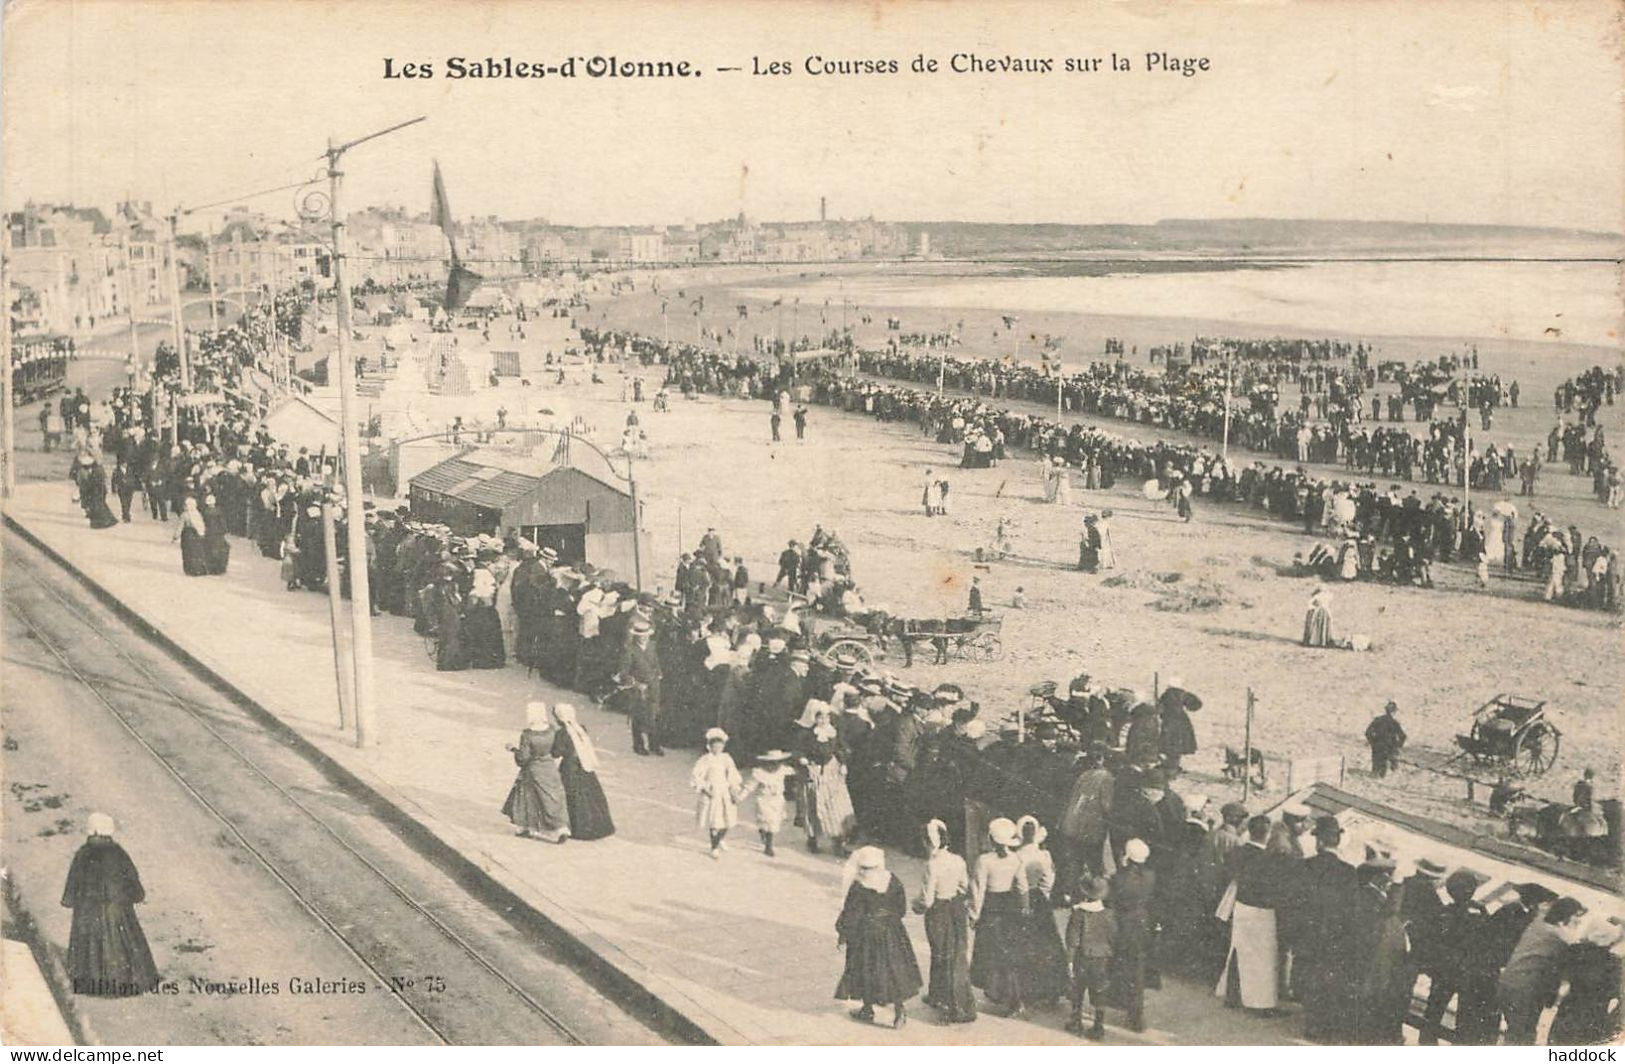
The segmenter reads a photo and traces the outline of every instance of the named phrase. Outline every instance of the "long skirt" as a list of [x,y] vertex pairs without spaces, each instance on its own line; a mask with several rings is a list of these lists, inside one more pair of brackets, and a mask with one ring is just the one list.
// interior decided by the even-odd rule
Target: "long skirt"
[[1065,950],[1049,899],[1034,888],[1029,894],[1030,913],[1026,922],[1026,975],[1023,988],[1025,1001],[1035,1003],[1055,1000],[1066,994],[1068,987],[1068,968]]
[[491,605],[471,604],[466,611],[464,623],[464,636],[468,646],[471,665],[477,669],[501,669],[507,661],[499,616]]
[[436,668],[440,671],[460,671],[469,667],[469,654],[466,639],[465,625],[461,617],[451,615],[441,621],[438,637],[436,660]]
[[119,523],[107,503],[105,492],[92,494],[85,502],[83,506],[91,529],[103,529],[115,526]]
[[1333,639],[1330,610],[1323,606],[1316,605],[1306,612],[1303,639],[1303,645],[1307,647],[1327,647],[1333,645]]
[[204,537],[200,535],[191,528],[183,527],[180,533],[180,541],[183,572],[189,576],[207,575],[207,568]]
[[929,985],[924,1001],[941,1011],[948,1022],[971,1022],[977,1017],[968,963],[969,929],[967,905],[962,895],[949,900],[938,900],[925,912],[924,921],[930,952]]
[[919,992],[921,981],[913,946],[900,919],[872,916],[862,921],[846,942],[844,969],[834,995],[837,1000],[858,1000],[870,1005],[901,1004]]
[[1013,891],[989,892],[984,897],[982,911],[977,923],[970,970],[971,984],[985,992],[990,1000],[1005,1008],[1016,1008],[1024,1002],[1024,941],[1027,937],[1026,920],[1021,911],[1023,897]]
[[856,819],[851,799],[846,785],[844,767],[838,759],[832,757],[822,765],[810,764],[807,769],[810,778],[806,793],[811,800],[807,805],[811,816],[806,826],[810,837],[816,840],[851,837],[856,825]]
[[204,550],[206,570],[209,575],[224,575],[228,569],[231,544],[223,532],[205,534],[204,540]]
[[73,910],[66,961],[74,994],[107,997],[133,996],[150,991],[159,979],[156,965],[132,904],[123,902],[107,902],[102,904],[82,905]]
[[1215,991],[1217,996],[1226,997],[1230,994],[1230,981],[1233,977],[1237,982],[1236,991],[1240,1005],[1250,1009],[1272,1009],[1277,1007],[1277,969],[1278,957],[1276,915],[1274,909],[1256,908],[1236,901],[1232,913],[1230,946],[1225,966]]
[[583,769],[573,756],[565,759],[561,766],[561,773],[572,838],[589,841],[607,837],[614,834],[615,828],[604,792],[596,774]]
[[565,791],[557,764],[549,758],[542,758],[520,769],[501,811],[516,827],[545,836],[556,836],[561,833],[568,834],[570,828]]

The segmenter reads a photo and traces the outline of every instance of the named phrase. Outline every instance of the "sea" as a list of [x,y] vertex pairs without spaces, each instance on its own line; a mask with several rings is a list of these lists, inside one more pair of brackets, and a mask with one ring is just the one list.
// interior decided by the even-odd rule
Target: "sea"
[[1607,261],[1411,260],[1378,261],[1131,263],[964,264],[901,264],[868,271],[812,277],[740,290],[742,297],[770,300],[792,293],[806,305],[840,306],[842,299],[862,307],[955,309],[1151,318],[1230,323],[1285,335],[1337,335],[1357,337],[1434,337],[1454,342],[1481,340],[1530,344],[1571,344],[1620,350],[1625,328],[1620,263]]

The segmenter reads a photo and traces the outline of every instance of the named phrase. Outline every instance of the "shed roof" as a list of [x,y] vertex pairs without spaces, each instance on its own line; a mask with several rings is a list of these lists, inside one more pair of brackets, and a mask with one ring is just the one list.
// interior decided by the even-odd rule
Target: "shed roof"
[[530,493],[555,474],[569,469],[606,489],[624,495],[628,493],[598,473],[569,464],[538,463],[534,473],[518,467],[532,461],[494,450],[468,451],[434,465],[411,478],[410,485],[480,506],[501,509]]
[[535,489],[541,482],[541,478],[469,461],[462,457],[454,457],[431,467],[411,479],[412,487],[419,487],[477,505],[500,509]]

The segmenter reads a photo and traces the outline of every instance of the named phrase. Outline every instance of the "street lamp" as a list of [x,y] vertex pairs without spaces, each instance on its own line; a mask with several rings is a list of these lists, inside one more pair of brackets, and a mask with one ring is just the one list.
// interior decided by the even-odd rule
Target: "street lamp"
[[375,746],[378,741],[372,655],[370,593],[360,439],[356,421],[357,404],[355,370],[347,354],[351,325],[351,296],[345,269],[346,253],[345,219],[341,204],[342,171],[338,168],[345,152],[361,144],[426,120],[426,116],[420,116],[336,146],[330,138],[325,155],[330,186],[330,210],[333,235],[333,269],[336,298],[336,352],[340,397],[344,486],[348,509],[347,536],[351,581],[352,645],[354,661],[356,744],[361,747]]

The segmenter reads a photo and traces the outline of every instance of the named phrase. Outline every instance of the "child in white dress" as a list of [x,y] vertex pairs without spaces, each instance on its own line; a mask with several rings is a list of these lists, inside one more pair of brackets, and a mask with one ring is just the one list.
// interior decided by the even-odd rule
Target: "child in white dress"
[[758,757],[759,766],[753,769],[751,782],[745,793],[756,795],[756,823],[766,857],[775,857],[774,837],[782,830],[786,816],[786,782],[795,775],[789,764],[792,755],[780,750],[772,750]]
[[727,832],[737,821],[737,807],[743,791],[743,780],[731,756],[723,752],[729,736],[722,729],[713,727],[706,732],[707,753],[700,756],[691,773],[691,787],[698,794],[697,819],[700,827],[708,833],[711,859],[719,859],[726,846],[724,839]]

